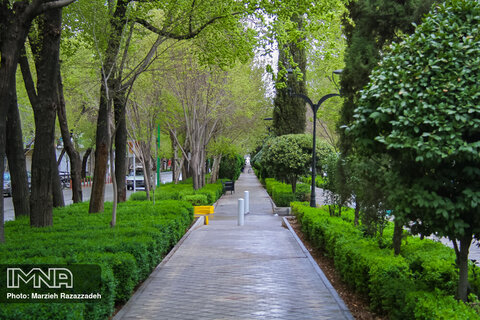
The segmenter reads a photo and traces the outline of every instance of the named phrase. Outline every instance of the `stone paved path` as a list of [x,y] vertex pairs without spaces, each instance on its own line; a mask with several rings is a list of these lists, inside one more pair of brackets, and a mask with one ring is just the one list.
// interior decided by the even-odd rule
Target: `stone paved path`
[[[230,191],[217,202],[214,216],[209,225],[198,228],[189,235],[167,262],[159,266],[119,313],[115,316],[114,320],[141,319],[304,319],[353,319],[350,313],[341,300],[316,270],[289,230],[283,227],[281,218],[273,215],[270,199],[252,172],[247,168],[235,185],[236,192],[230,196]],[[250,212],[245,218],[245,225],[241,227],[237,226],[237,202],[245,190],[250,191]]]

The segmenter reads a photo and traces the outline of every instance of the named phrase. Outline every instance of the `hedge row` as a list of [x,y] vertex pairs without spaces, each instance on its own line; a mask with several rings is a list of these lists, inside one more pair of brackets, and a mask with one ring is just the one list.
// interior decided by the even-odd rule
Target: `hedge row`
[[[155,189],[155,200],[181,200],[190,202],[193,205],[210,205],[217,201],[222,194],[223,188],[220,182],[213,184],[207,184],[202,188],[198,190],[194,190],[192,184],[187,181],[179,184],[169,183],[163,184]],[[129,200],[146,200],[146,191],[139,191],[134,193],[130,196]]]
[[286,207],[290,206],[290,203],[294,201],[305,201],[309,195],[310,191],[310,186],[306,184],[298,183],[296,186],[296,191],[294,194],[292,191],[292,185],[280,182],[272,178],[266,178],[265,183],[267,191],[272,198],[272,199],[278,207]]
[[[324,186],[325,182],[323,177],[318,175],[317,174],[315,183],[318,188],[324,188]],[[312,179],[311,176],[306,176],[304,177],[300,177],[299,180],[303,183],[311,186]]]
[[193,208],[190,203],[179,201],[163,201],[152,205],[151,203],[131,201],[119,204],[117,214],[117,225],[112,229],[109,224],[111,217],[111,203],[105,203],[105,213],[88,214],[88,203],[75,204],[67,207],[54,210],[54,226],[45,228],[30,228],[28,217],[5,223],[6,243],[0,246],[0,260],[4,264],[99,264],[102,271],[101,301],[69,304],[59,303],[40,303],[0,304],[0,319],[106,319],[112,314],[115,304],[127,301],[136,285],[145,279],[183,235],[193,220]]
[[[293,202],[292,210],[301,223],[303,232],[315,247],[325,252],[327,256],[333,258],[336,267],[345,282],[358,292],[369,297],[371,308],[375,311],[388,314],[390,319],[480,319],[479,315],[473,309],[461,302],[456,301],[453,296],[458,278],[458,274],[454,266],[455,256],[451,249],[441,244],[427,239],[423,240],[410,236],[402,248],[402,255],[394,256],[391,248],[380,249],[376,239],[365,238],[361,230],[353,226],[351,219],[354,214],[350,211],[346,212],[345,217],[333,217],[329,215],[328,207],[314,208],[309,207],[307,203]],[[471,278],[472,287],[478,287],[478,279]],[[475,268],[478,275],[478,268],[472,264],[471,268]]]

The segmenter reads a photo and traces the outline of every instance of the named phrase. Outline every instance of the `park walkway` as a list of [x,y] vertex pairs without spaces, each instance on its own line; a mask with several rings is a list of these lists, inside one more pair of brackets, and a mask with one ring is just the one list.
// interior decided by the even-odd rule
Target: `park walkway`
[[[272,214],[272,205],[269,197],[252,171],[247,167],[235,184],[236,192],[230,196],[230,191],[217,202],[214,217],[207,226],[203,226],[191,232],[175,252],[163,262],[156,269],[119,313],[115,316],[114,320],[143,319],[295,319],[353,319],[348,310],[311,258],[305,254],[295,237],[287,228],[282,227],[282,218]],[[237,199],[243,196],[245,190],[250,191],[250,212],[245,218],[245,226],[237,227]]]

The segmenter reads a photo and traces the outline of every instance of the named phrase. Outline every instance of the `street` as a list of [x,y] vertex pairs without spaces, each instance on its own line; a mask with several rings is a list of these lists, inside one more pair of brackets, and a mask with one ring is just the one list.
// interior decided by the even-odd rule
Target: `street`
[[[4,221],[14,220],[15,215],[14,214],[14,210],[13,206],[12,197],[4,197]],[[106,184],[105,189],[105,201],[113,201],[113,184]],[[72,189],[66,189],[63,191],[64,197],[65,205],[68,205],[72,203]],[[161,182],[163,183],[172,182],[172,172],[161,172]],[[91,187],[83,187],[83,201],[89,201],[91,192]],[[133,192],[128,190],[127,191],[127,200]]]

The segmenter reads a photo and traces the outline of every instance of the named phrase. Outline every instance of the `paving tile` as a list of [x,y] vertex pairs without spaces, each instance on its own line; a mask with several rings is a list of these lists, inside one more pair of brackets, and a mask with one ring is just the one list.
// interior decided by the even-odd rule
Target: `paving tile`
[[[282,227],[282,219],[274,216],[270,199],[253,174],[243,173],[235,185],[236,192],[231,195],[227,192],[218,202],[209,225],[193,231],[166,263],[157,268],[141,288],[114,318],[115,320],[136,319],[315,319],[353,319],[336,297],[332,295],[288,229]],[[245,189],[250,191],[250,213],[245,218],[245,226],[237,227],[236,214],[238,198],[243,197]]]

